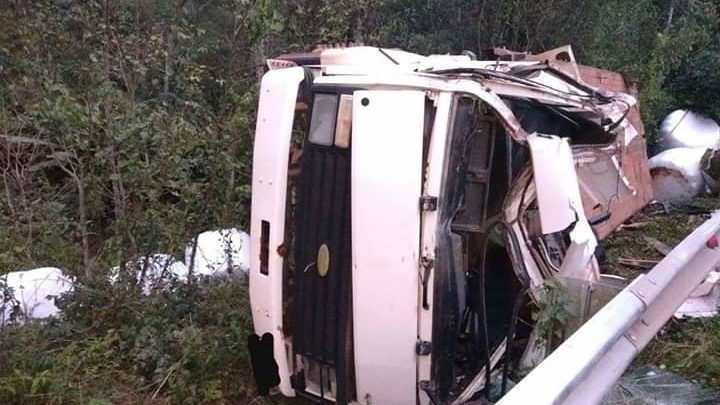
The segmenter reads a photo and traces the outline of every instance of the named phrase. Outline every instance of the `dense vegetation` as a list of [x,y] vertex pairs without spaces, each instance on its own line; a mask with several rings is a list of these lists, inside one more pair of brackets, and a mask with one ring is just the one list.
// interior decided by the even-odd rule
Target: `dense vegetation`
[[44,403],[229,402],[244,403],[250,395],[244,342],[249,322],[243,286],[227,283],[181,286],[145,298],[129,283],[109,287],[104,280],[110,266],[157,251],[179,255],[197,232],[217,227],[247,226],[252,137],[258,80],[266,57],[286,52],[307,50],[320,43],[360,42],[426,53],[473,51],[494,46],[535,52],[570,43],[582,62],[624,72],[640,89],[643,115],[651,137],[660,117],[676,108],[688,106],[720,118],[720,29],[717,4],[712,0],[539,0],[535,1],[385,0],[0,0],[0,273],[47,265],[61,267],[77,277],[82,287],[64,301],[65,318],[51,323],[3,330],[0,341],[0,403]]

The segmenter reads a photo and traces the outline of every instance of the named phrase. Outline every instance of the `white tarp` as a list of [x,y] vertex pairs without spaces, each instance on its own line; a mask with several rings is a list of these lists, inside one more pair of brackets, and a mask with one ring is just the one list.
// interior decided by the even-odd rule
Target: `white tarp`
[[63,274],[62,270],[52,267],[46,267],[23,271],[11,272],[0,276],[2,282],[7,288],[0,290],[0,304],[3,308],[0,324],[9,322],[14,310],[18,310],[14,314],[19,316],[18,321],[33,319],[45,319],[58,314],[59,310],[55,304],[55,299],[65,293],[72,291],[73,287],[72,280]]
[[[125,268],[136,280],[138,284],[142,285],[143,293],[148,294],[155,288],[165,286],[173,280],[184,282],[187,280],[188,269],[184,263],[177,260],[171,255],[160,253],[155,253],[141,257],[136,260],[126,263]],[[120,277],[121,268],[118,265],[111,270],[110,279],[114,284]]]
[[659,133],[662,143],[663,149],[682,148],[717,148],[720,144],[720,126],[714,120],[688,110],[676,110],[667,116],[662,122],[660,126]]
[[193,274],[210,275],[230,275],[239,276],[247,274],[250,266],[250,237],[247,233],[236,228],[229,228],[199,233],[197,240],[197,246],[193,257],[193,242],[188,245],[185,252],[185,263],[188,268],[192,267]]
[[652,157],[648,162],[652,179],[654,198],[661,202],[680,202],[689,200],[703,191],[705,186],[700,167],[700,162],[706,149],[702,148],[675,148],[664,151],[657,155]]

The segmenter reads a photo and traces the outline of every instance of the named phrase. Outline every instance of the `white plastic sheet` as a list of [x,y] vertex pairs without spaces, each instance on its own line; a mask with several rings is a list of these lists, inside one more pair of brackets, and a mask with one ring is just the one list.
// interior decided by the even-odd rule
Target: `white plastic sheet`
[[700,167],[700,162],[705,152],[705,148],[677,148],[664,151],[650,159],[648,163],[652,177],[654,198],[661,202],[684,202],[696,196],[704,190],[705,184]]
[[667,116],[661,123],[659,132],[662,143],[664,149],[681,148],[717,148],[720,144],[720,126],[713,120],[694,112],[687,110],[676,110]]
[[213,276],[220,275],[238,276],[243,277],[247,274],[250,266],[250,237],[247,233],[236,228],[229,228],[203,232],[197,236],[197,246],[193,256],[193,241],[188,245],[185,252],[185,264],[188,268],[192,267],[193,274]]
[[59,310],[55,304],[55,299],[65,293],[72,291],[73,287],[72,280],[63,274],[62,270],[52,267],[46,267],[23,271],[18,271],[5,274],[0,277],[6,288],[0,289],[0,305],[3,309],[0,321],[0,325],[11,321],[14,315],[20,321],[35,319],[45,319],[58,314]]
[[[185,282],[187,279],[188,269],[184,263],[179,261],[169,254],[156,253],[141,257],[136,260],[126,263],[125,267],[125,271],[129,272],[142,287],[144,294],[149,294],[154,289],[168,285],[170,282],[175,281]],[[113,283],[118,281],[121,269],[118,265],[111,270],[110,278]]]

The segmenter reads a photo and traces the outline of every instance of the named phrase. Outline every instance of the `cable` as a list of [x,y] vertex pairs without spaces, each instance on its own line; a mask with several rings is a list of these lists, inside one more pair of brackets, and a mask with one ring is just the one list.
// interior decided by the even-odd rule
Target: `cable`
[[620,183],[622,175],[623,169],[624,149],[623,148],[619,154],[618,153],[619,159],[616,160],[617,167],[616,186],[614,195],[610,196],[607,203],[607,207],[605,211],[605,214],[609,215],[610,213],[612,203],[614,199],[620,200]]
[[616,100],[626,105],[626,109],[623,114],[617,121],[613,123],[608,126],[607,132],[611,132],[612,131],[620,125],[625,119],[628,116],[631,109],[632,108],[630,104],[623,100]]
[[600,97],[602,102],[610,102],[605,97],[597,93],[594,93],[586,95],[564,91],[542,83],[504,73],[486,69],[472,68],[457,68],[455,69],[435,70],[431,70],[430,73],[439,74],[457,73],[460,74],[464,73],[479,76],[488,76],[533,87],[538,88],[542,87],[562,95],[592,100]]
[[486,234],[483,240],[481,258],[481,263],[479,275],[480,279],[480,301],[481,323],[483,334],[485,369],[485,396],[488,401],[490,400],[490,391],[489,386],[491,378],[491,371],[490,352],[488,330],[486,300],[485,278],[486,270],[487,246],[489,238]]
[[524,286],[518,294],[514,302],[511,320],[506,338],[506,345],[505,360],[503,366],[503,370],[501,388],[501,396],[505,395],[507,386],[507,382],[512,354],[512,340],[515,334],[520,308],[524,302],[526,295],[529,291],[529,287]]
[[386,57],[392,62],[396,65],[399,65],[399,62],[389,55],[385,50],[381,48],[377,48],[379,51],[381,53]]

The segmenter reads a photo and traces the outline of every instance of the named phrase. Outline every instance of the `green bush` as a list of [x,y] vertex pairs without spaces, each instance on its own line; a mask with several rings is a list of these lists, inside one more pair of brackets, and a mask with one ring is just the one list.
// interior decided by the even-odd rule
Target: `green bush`
[[[148,254],[180,251],[201,230],[247,226],[249,212],[251,155],[258,82],[265,59],[282,53],[308,50],[318,44],[354,41],[424,53],[475,51],[499,45],[532,53],[571,43],[580,62],[621,71],[639,86],[644,123],[652,139],[658,120],[672,109],[690,107],[720,117],[718,54],[720,27],[716,1],[586,0],[481,1],[437,0],[258,0],[144,0],[25,0],[0,3],[0,273],[42,266],[58,266],[79,277],[80,286],[62,301],[63,317],[46,323],[7,327],[0,330],[0,404],[61,404],[245,402],[251,394],[245,339],[251,329],[245,287],[227,282],[181,285],[144,297],[130,279],[111,286],[103,281],[109,268]],[[566,319],[565,302],[558,298],[539,314],[541,323],[556,324]]]
[[92,288],[80,287],[75,294],[67,295],[59,305],[64,309],[64,317],[44,323],[30,323],[20,326],[6,326],[0,333],[0,404],[52,404],[121,403],[134,403],[154,399],[159,403],[168,401],[180,404],[221,403],[236,403],[252,397],[254,389],[246,349],[247,336],[252,329],[245,283],[227,280],[214,280],[207,285],[179,284],[147,296],[141,294],[137,287],[130,285],[96,286]]

